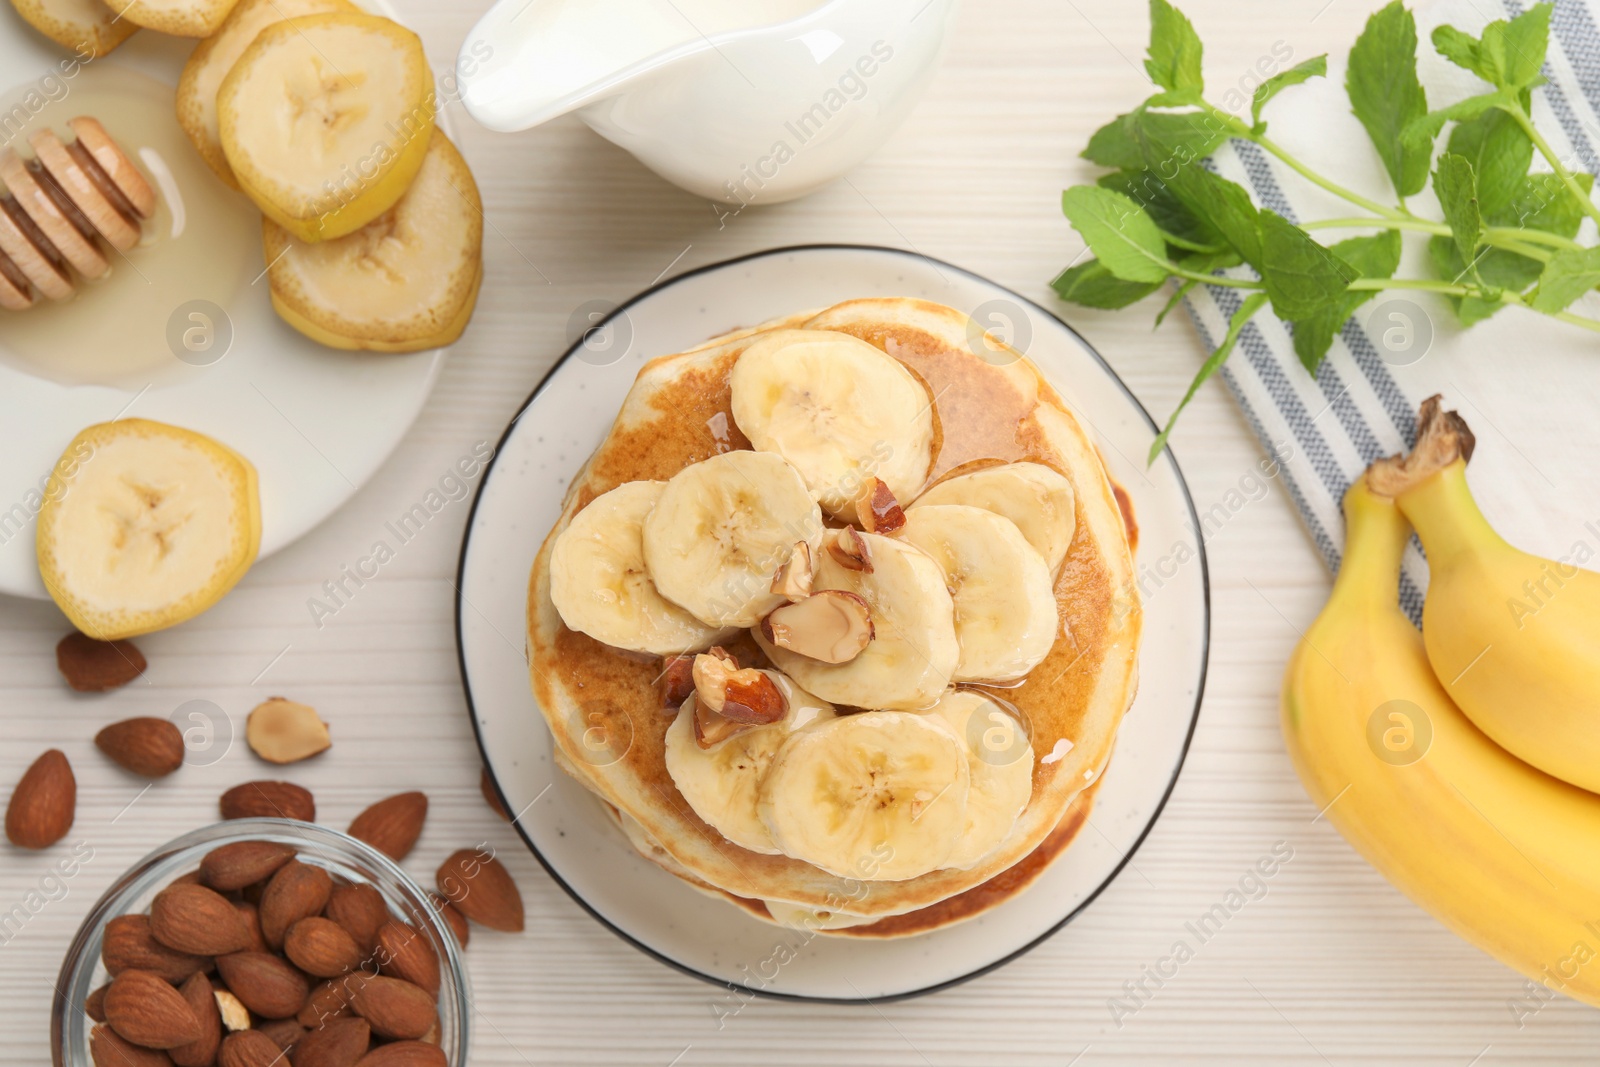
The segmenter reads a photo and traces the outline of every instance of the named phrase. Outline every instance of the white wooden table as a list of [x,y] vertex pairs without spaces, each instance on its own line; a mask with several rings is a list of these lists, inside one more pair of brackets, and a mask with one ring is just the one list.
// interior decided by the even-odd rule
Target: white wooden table
[[[210,699],[235,719],[272,693],[313,703],[333,725],[335,750],[291,775],[315,790],[324,820],[339,827],[374,798],[407,788],[426,789],[433,811],[409,866],[425,878],[448,851],[488,837],[519,878],[529,913],[523,936],[475,931],[468,955],[476,994],[476,1064],[987,1064],[1416,1062],[1454,1065],[1595,1060],[1600,1014],[1558,998],[1518,1028],[1507,1003],[1523,995],[1523,979],[1453,937],[1375,874],[1315,812],[1297,784],[1278,737],[1277,696],[1282,663],[1329,587],[1325,572],[1277,484],[1235,514],[1209,542],[1214,626],[1209,687],[1188,763],[1163,817],[1130,866],[1081,918],[1027,956],[980,980],[916,1002],[854,1007],[754,1001],[718,1026],[722,992],[653,962],[611,935],[571,902],[478,797],[479,762],[464,708],[453,643],[453,579],[467,502],[453,502],[319,630],[306,604],[479,442],[491,442],[565,345],[569,315],[588,300],[620,301],[664,275],[773,245],[834,240],[908,247],[979,271],[1053,307],[1046,283],[1082,246],[1058,211],[1059,190],[1089,175],[1077,153],[1094,127],[1142,98],[1146,7],[1135,0],[967,0],[946,64],[905,126],[852,177],[797,203],[746,212],[720,228],[712,207],[675,190],[572,120],[516,138],[489,134],[457,118],[488,209],[487,273],[477,316],[417,424],[390,462],[340,513],[291,549],[255,568],[235,592],[198,622],[139,641],[151,663],[141,682],[107,697],[73,696],[56,673],[52,649],[66,625],[52,604],[0,599],[0,781],[7,790],[43,747],[63,747],[79,773],[78,839],[91,844],[95,858],[16,932],[0,932],[0,1062],[48,1062],[47,1016],[59,959],[86,908],[124,867],[152,847],[211,818],[224,787],[268,772],[241,744],[211,767],[188,767],[148,791],[94,752],[90,738],[104,722]],[[1189,0],[1213,86],[1231,83],[1280,40],[1299,58],[1346,48],[1376,0]],[[1149,309],[1120,315],[1065,311],[1158,416],[1172,408],[1202,356],[1183,315],[1151,334]],[[1258,447],[1219,386],[1213,385],[1190,408],[1175,442],[1202,513],[1255,469]],[[1294,858],[1171,978],[1146,977],[1195,918],[1216,903],[1279,841]],[[398,1],[442,68],[485,5]],[[1541,328],[1523,319],[1441,336],[1433,358],[1472,362]],[[0,913],[27,899],[57,857],[0,847]],[[1552,502],[1572,488],[1539,485],[1532,495]],[[1111,997],[1138,1008],[1114,1021]],[[1600,478],[1576,486],[1596,500]]]

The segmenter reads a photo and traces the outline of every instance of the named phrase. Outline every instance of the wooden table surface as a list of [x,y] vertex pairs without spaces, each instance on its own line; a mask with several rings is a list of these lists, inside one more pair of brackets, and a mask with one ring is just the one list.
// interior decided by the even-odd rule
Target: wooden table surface
[[[140,640],[151,666],[140,683],[98,698],[70,694],[52,662],[65,622],[52,604],[0,598],[0,781],[8,787],[42,748],[63,747],[78,770],[77,839],[90,843],[95,857],[62,888],[44,878],[57,856],[0,848],[0,912],[48,896],[21,928],[0,930],[0,1062],[48,1062],[47,1016],[59,959],[84,912],[118,873],[147,850],[210,819],[222,788],[268,772],[238,740],[217,764],[188,767],[147,791],[92,750],[91,736],[105,722],[207,699],[227,711],[239,733],[249,708],[273,693],[313,703],[333,725],[335,750],[292,773],[316,792],[324,821],[339,827],[373,799],[407,788],[425,789],[433,808],[409,868],[426,877],[449,850],[488,838],[519,879],[529,913],[525,935],[473,933],[477,1064],[808,1065],[812,1064],[1419,1063],[1454,1065],[1595,1060],[1600,1014],[1559,997],[1519,1023],[1509,1005],[1524,996],[1524,980],[1451,935],[1376,875],[1313,810],[1285,758],[1276,717],[1282,663],[1327,592],[1328,578],[1278,484],[1237,513],[1209,541],[1214,628],[1209,686],[1189,759],[1165,813],[1129,867],[1081,918],[1030,954],[982,979],[915,1002],[853,1007],[755,1001],[719,1024],[720,991],[652,961],[607,932],[566,897],[478,796],[479,763],[464,706],[453,642],[453,579],[468,502],[453,502],[320,629],[306,604],[479,442],[492,442],[562,349],[572,311],[590,300],[620,301],[662,276],[774,245],[835,241],[901,246],[959,263],[1056,308],[1045,283],[1082,248],[1057,208],[1060,190],[1089,176],[1077,154],[1093,128],[1144,96],[1145,5],[1134,0],[967,0],[944,65],[906,124],[852,176],[796,203],[745,212],[722,227],[710,205],[670,187],[572,119],[517,137],[487,133],[453,110],[487,207],[486,274],[477,316],[411,433],[378,475],[326,524],[250,573],[237,590],[199,622]],[[1299,58],[1346,49],[1376,0],[1188,0],[1213,86],[1230,84],[1281,41]],[[1203,355],[1183,315],[1152,334],[1149,308],[1125,315],[1062,309],[1157,415],[1170,411]],[[1202,513],[1255,469],[1259,447],[1220,386],[1208,386],[1188,412],[1174,442]],[[1177,939],[1277,846],[1293,858],[1170,978],[1147,977]],[[486,4],[397,0],[442,68]],[[1437,342],[1448,356],[1478,343],[1452,332]]]

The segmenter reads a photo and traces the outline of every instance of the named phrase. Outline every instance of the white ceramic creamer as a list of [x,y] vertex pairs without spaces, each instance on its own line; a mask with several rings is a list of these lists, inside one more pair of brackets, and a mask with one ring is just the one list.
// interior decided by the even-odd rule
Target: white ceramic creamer
[[463,103],[477,121],[496,131],[520,131],[570,112],[676,185],[707,198],[740,205],[773,203],[803,195],[844,173],[871,153],[904,118],[934,71],[957,0],[500,0],[468,35],[458,69]]

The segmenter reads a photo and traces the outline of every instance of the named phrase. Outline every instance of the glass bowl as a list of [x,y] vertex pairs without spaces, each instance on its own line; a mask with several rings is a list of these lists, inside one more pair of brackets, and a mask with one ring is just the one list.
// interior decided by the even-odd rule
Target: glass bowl
[[381,893],[393,914],[421,930],[441,962],[439,1043],[451,1067],[463,1067],[467,1063],[471,1009],[470,990],[461,951],[447,923],[436,912],[427,892],[385,855],[353,837],[322,826],[287,819],[255,818],[226,821],[186,834],[153,851],[124,873],[105,893],[86,916],[67,953],[56,986],[51,1026],[54,1067],[85,1067],[92,1063],[87,1042],[93,1023],[82,1007],[91,990],[110,979],[100,959],[105,923],[121,915],[146,912],[153,897],[175,879],[197,869],[202,856],[218,846],[246,840],[266,840],[296,847],[300,861],[326,869],[336,880],[368,882]]

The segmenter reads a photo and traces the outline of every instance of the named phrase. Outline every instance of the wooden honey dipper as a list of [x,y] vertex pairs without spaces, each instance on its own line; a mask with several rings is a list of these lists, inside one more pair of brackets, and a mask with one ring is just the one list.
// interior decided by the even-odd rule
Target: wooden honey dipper
[[41,128],[28,137],[37,158],[27,161],[9,149],[0,152],[0,179],[8,194],[0,198],[0,308],[17,311],[33,308],[41,296],[53,300],[65,300],[76,291],[75,274],[90,280],[103,276],[111,266],[96,237],[125,253],[140,241],[141,221],[153,216],[157,197],[148,182],[96,119],[78,116],[68,123],[78,139],[65,144],[51,128]]

